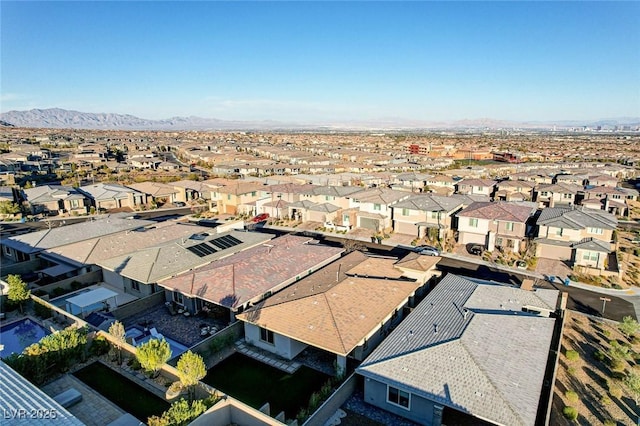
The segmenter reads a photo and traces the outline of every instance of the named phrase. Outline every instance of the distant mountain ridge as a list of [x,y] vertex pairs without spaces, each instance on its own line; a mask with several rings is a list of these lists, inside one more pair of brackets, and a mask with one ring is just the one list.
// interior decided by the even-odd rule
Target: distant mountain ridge
[[234,121],[192,116],[188,117],[175,117],[157,120],[146,119],[127,114],[107,113],[89,113],[57,108],[49,109],[34,109],[26,111],[11,111],[0,114],[0,123],[4,126],[39,128],[59,128],[117,130],[312,130],[316,129],[333,130],[413,129],[508,129],[517,128],[540,129],[550,129],[556,126],[562,128],[574,127],[609,128],[620,126],[640,127],[640,118],[632,118],[628,117],[612,119],[577,121],[579,120],[518,122],[485,118],[473,120],[441,121],[411,120],[396,118],[385,118],[377,120],[347,120],[339,122],[297,123],[290,123],[266,120],[262,121]]

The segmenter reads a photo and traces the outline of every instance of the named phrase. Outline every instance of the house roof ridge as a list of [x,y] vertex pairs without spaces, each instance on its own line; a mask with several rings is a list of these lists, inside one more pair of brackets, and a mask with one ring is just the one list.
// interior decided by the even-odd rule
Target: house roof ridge
[[322,295],[324,299],[331,316],[331,321],[334,327],[334,329],[339,340],[344,354],[345,351],[346,353],[346,347],[341,333],[336,321],[333,311],[331,303],[329,303],[326,292],[323,292]]

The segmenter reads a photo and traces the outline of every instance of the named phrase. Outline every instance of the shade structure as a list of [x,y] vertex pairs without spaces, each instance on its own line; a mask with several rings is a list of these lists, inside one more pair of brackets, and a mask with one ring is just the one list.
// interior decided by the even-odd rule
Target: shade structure
[[67,311],[73,314],[80,314],[82,315],[86,312],[99,310],[104,302],[112,298],[114,299],[114,305],[115,303],[115,299],[118,293],[108,289],[100,287],[77,295],[66,300],[67,304]]

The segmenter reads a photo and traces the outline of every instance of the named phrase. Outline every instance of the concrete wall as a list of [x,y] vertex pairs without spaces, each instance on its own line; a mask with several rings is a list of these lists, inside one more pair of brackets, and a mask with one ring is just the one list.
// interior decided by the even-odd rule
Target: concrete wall
[[44,286],[39,287],[38,289],[50,293],[54,289],[59,287],[67,290],[71,289],[71,284],[73,281],[88,285],[99,283],[103,280],[102,272],[99,268],[98,270],[94,271],[88,273],[52,283]]
[[164,303],[164,292],[159,292],[143,298],[136,300],[120,307],[112,311],[111,312],[117,320],[122,320],[141,311],[149,308],[153,306],[159,305]]
[[357,376],[353,373],[307,420],[302,426],[320,426],[324,425],[328,418],[332,416],[345,402],[354,392],[358,383],[359,376]]
[[9,265],[2,265],[2,270],[0,276],[5,277],[11,274],[23,275],[37,270],[41,269],[42,263],[40,259],[31,260],[22,262]]
[[199,417],[189,424],[189,426],[231,425],[255,426],[276,425],[284,425],[284,424],[257,410],[233,398],[227,396],[221,400]]
[[104,269],[103,272],[103,281],[108,284],[120,289],[124,290],[124,277],[117,273],[116,272]]
[[216,363],[221,360],[219,353],[210,353],[210,346],[213,341],[217,339],[227,340],[227,338],[231,341],[235,342],[243,336],[243,322],[238,321],[219,331],[215,334],[211,336],[190,348],[192,352],[200,354],[204,359],[207,369],[211,368]]
[[435,403],[415,395],[411,393],[410,400],[409,409],[387,402],[387,385],[383,383],[364,377],[364,400],[365,402],[378,407],[402,417],[407,418],[422,425],[429,426],[440,426],[433,423],[433,416]]

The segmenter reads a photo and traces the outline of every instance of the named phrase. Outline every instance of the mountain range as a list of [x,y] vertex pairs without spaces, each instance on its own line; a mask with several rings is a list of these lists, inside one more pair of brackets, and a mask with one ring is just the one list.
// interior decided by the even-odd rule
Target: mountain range
[[636,117],[632,118],[628,117],[611,119],[578,121],[574,120],[554,121],[536,121],[520,122],[490,119],[443,121],[410,120],[394,118],[375,120],[359,120],[335,122],[302,123],[270,121],[232,121],[192,116],[186,117],[175,117],[157,120],[146,119],[127,114],[107,113],[91,113],[55,108],[49,109],[34,109],[26,111],[10,111],[0,114],[0,126],[8,126],[38,128],[62,128],[116,130],[374,130],[431,129],[540,129],[585,127],[611,129],[620,126],[640,127],[640,118]]

